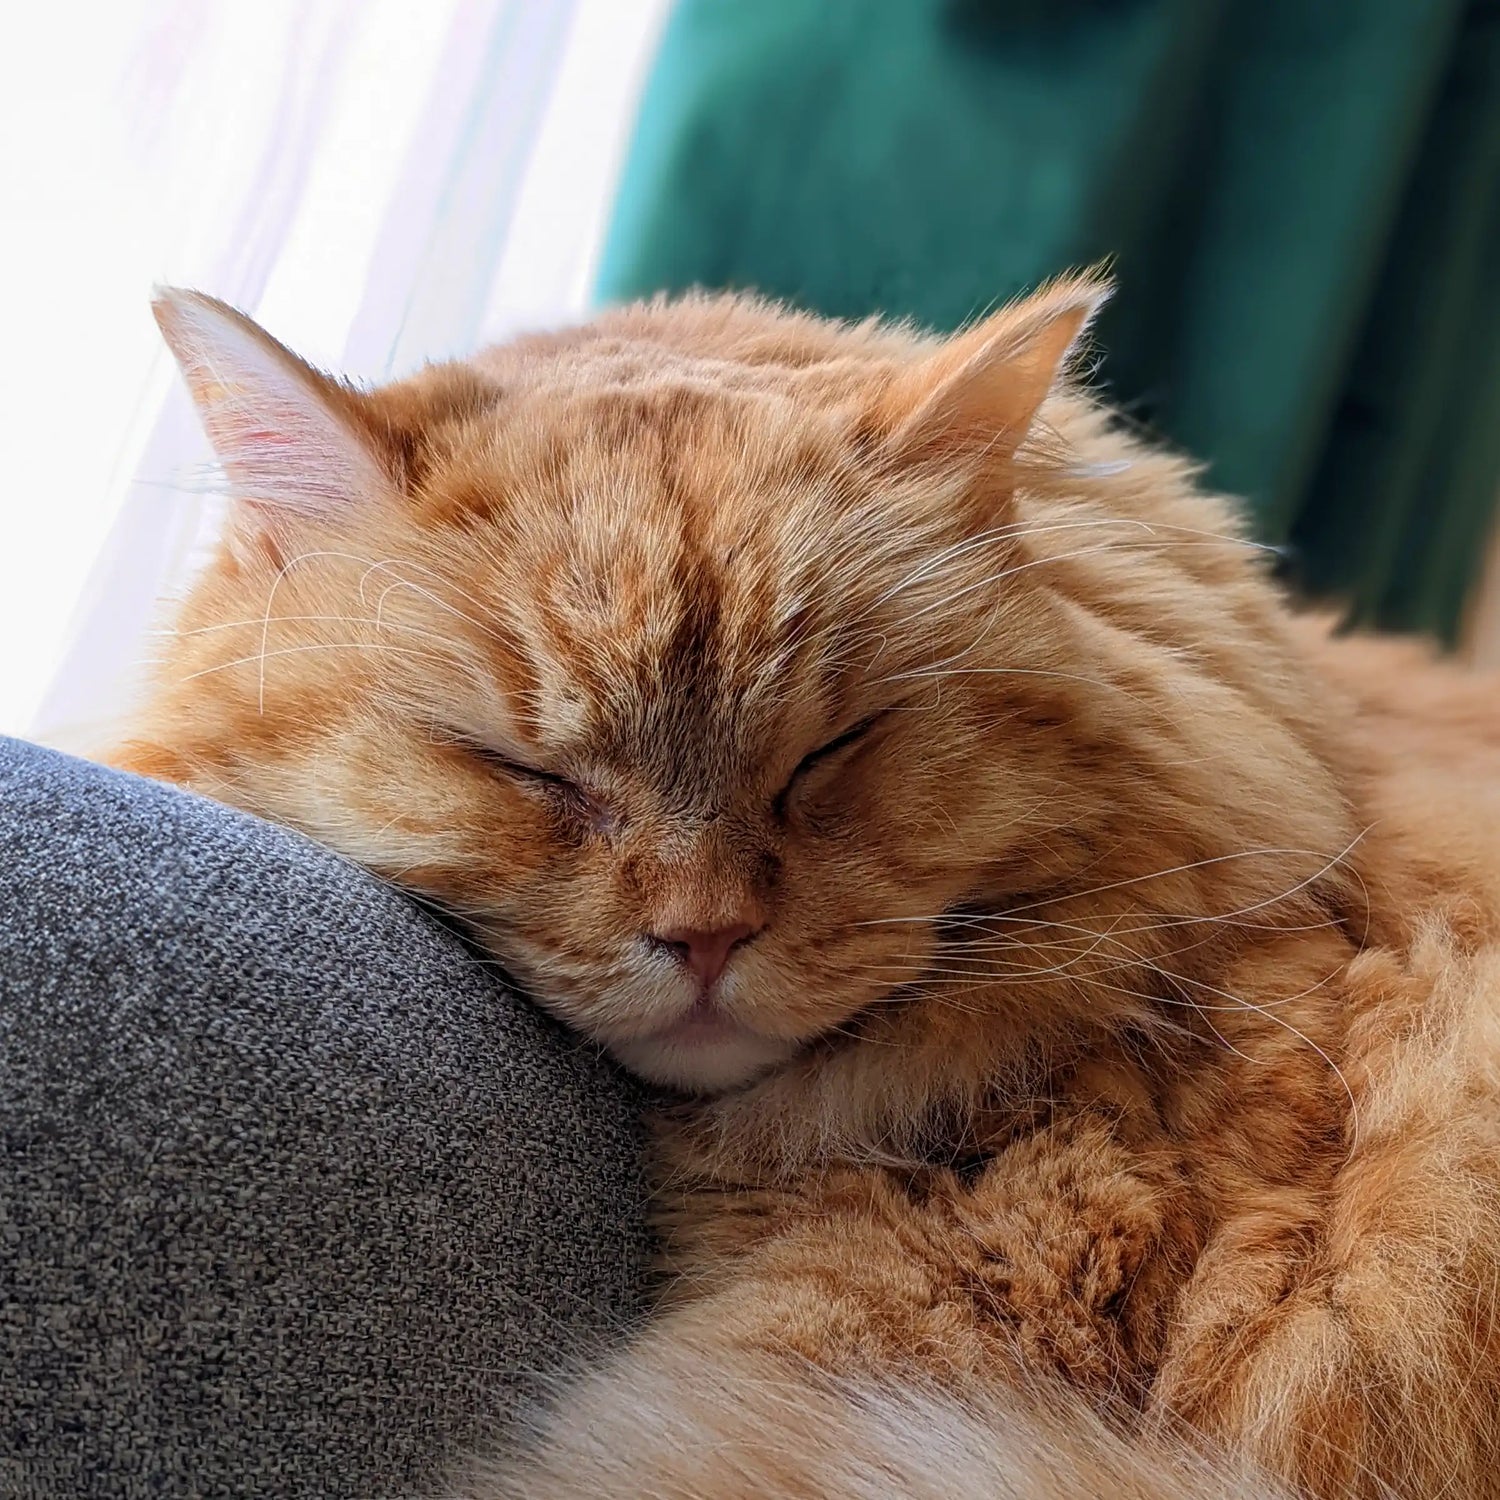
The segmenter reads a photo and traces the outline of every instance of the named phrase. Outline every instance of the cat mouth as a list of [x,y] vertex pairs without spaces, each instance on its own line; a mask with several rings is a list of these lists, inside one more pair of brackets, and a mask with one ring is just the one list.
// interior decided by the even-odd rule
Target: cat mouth
[[769,1036],[744,1024],[712,1000],[702,997],[670,1023],[631,1040],[612,1043],[609,1048],[618,1062],[648,1082],[687,1094],[710,1095],[744,1085],[784,1062],[797,1051],[798,1043]]
[[700,995],[689,1010],[675,1021],[651,1034],[650,1039],[653,1043],[692,1047],[710,1046],[747,1035],[748,1029],[728,1015],[707,995]]

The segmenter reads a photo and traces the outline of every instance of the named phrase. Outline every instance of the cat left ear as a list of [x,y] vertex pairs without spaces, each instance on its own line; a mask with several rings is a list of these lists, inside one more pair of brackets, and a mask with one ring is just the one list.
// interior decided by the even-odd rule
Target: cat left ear
[[1060,280],[959,333],[899,376],[881,401],[889,448],[905,459],[934,459],[981,451],[995,458],[1008,459],[1021,444],[1087,327],[1109,296],[1110,285],[1096,277],[1086,275]]
[[396,484],[353,415],[360,395],[309,366],[246,316],[217,299],[197,292],[165,287],[152,299],[155,317],[184,376],[206,432],[229,479],[233,495],[258,510],[327,520],[350,504],[395,494]]

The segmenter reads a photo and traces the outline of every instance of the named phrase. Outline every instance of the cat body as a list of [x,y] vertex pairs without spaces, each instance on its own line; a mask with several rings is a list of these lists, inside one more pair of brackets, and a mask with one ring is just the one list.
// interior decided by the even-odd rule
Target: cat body
[[221,553],[189,593],[151,696],[113,759],[301,829],[458,915],[542,1005],[646,1078],[677,1092],[656,1130],[665,1294],[644,1342],[558,1407],[531,1452],[488,1481],[496,1494],[1131,1494],[1500,1495],[1500,836],[1500,705],[1491,686],[1391,644],[1344,640],[1287,607],[1230,505],[1197,489],[1187,465],[1126,435],[1065,374],[1101,288],[1066,279],[945,341],[873,324],[842,326],[730,296],[638,305],[365,393],[315,374],[237,313],[187,293],[158,309],[238,501]]

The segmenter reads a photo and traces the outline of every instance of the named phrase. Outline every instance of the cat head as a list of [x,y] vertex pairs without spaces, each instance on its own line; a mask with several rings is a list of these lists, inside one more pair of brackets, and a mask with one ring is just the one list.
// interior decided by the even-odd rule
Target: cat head
[[705,297],[625,308],[573,333],[536,337],[366,393],[316,372],[240,314],[197,293],[165,292],[156,309],[225,472],[235,505],[221,553],[190,593],[131,760],[297,828],[457,914],[540,1004],[652,1081],[698,1091],[738,1085],[922,982],[949,914],[969,900],[1038,885],[1098,855],[1077,829],[1123,812],[1098,766],[1121,692],[1089,689],[1088,632],[1059,579],[1104,522],[1066,502],[1040,527],[1024,496],[1079,470],[1064,418],[1101,426],[1057,384],[1103,288],[1067,279],[947,340],[827,323],[747,299]]

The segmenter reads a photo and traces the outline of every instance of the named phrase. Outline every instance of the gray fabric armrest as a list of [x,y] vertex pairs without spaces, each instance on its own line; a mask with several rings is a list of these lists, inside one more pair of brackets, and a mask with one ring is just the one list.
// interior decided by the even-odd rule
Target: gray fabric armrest
[[638,1310],[647,1259],[634,1098],[618,1077],[508,991],[459,941],[398,894],[302,838],[194,797],[14,742],[0,741],[0,1477],[4,1496],[374,1495],[418,1487],[480,1436],[533,1371],[553,1366]]

